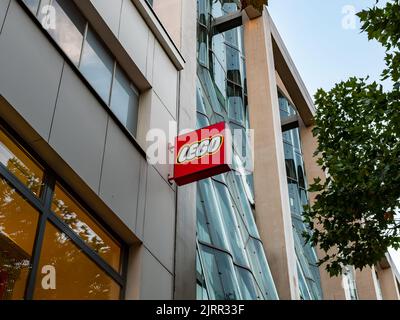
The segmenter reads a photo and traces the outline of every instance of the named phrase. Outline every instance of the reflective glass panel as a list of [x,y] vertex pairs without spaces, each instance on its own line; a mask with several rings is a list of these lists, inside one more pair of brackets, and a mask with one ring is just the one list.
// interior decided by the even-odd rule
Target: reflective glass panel
[[236,263],[245,266],[249,265],[244,248],[244,243],[240,232],[239,225],[237,221],[235,211],[236,209],[231,200],[230,195],[226,186],[218,182],[214,182],[215,188],[217,192],[218,200],[220,207],[223,219],[224,225],[228,238],[233,255]]
[[212,240],[212,244],[217,247],[222,249],[229,250],[227,237],[224,230],[222,217],[220,216],[222,215],[220,211],[214,187],[210,179],[206,179],[198,182],[198,189],[200,193],[200,200],[205,209],[206,217],[206,222],[209,231],[209,235]]
[[[54,39],[75,65],[78,65],[82,49],[83,40],[86,24],[86,20],[75,6],[71,0],[54,0],[51,5],[55,10],[55,21],[54,28],[51,27],[47,29],[49,33]],[[51,11],[46,12],[45,8],[41,8],[41,14],[47,14],[49,20],[51,17]],[[41,18],[42,20],[47,18]]]
[[241,214],[245,222],[249,232],[253,237],[259,238],[259,234],[256,226],[252,210],[249,202],[246,196],[246,192],[244,189],[244,187],[241,176],[237,174],[233,173],[232,176],[236,185],[237,190],[237,196],[236,196],[238,201],[241,205],[242,207]]
[[206,272],[207,287],[212,300],[236,300],[240,299],[240,294],[238,290],[238,284],[232,261],[229,255],[223,252],[201,245],[200,248],[200,252],[202,260],[205,265],[204,271]]
[[248,270],[238,267],[236,267],[236,271],[242,297],[243,300],[256,300],[263,299],[257,289],[257,286],[252,275]]
[[30,204],[9,185],[5,180],[0,178],[0,300],[9,299],[15,300],[18,299],[23,299],[28,275],[29,273],[31,257],[34,243],[39,216],[38,212],[32,208]]
[[105,48],[102,42],[98,38],[93,31],[89,28],[83,50],[80,67],[81,71],[85,77],[104,101],[108,104],[109,103],[111,83],[112,79],[114,63],[113,58]]
[[247,244],[247,253],[248,253],[253,272],[258,284],[259,284],[266,299],[277,299],[278,297],[277,293],[269,267],[264,251],[263,247],[260,241],[252,238],[250,238]]
[[0,127],[0,162],[36,195],[39,196],[42,188],[44,174],[43,170],[31,157],[27,152],[10,138]]
[[52,211],[59,217],[90,247],[112,266],[115,270],[119,271],[120,267],[121,249],[118,243],[112,239],[112,238],[82,207],[78,202],[74,199],[61,187],[57,184],[52,203]]
[[198,55],[198,59],[200,63],[207,67],[208,67],[208,57],[209,53],[208,48],[208,34],[207,29],[200,25],[198,27],[198,42],[197,40],[198,47],[198,51],[197,49]]
[[137,122],[138,116],[139,94],[136,88],[134,88],[130,81],[125,74],[117,64],[113,86],[111,100],[111,109],[124,126],[125,126],[135,137],[136,133]]
[[227,78],[237,84],[241,85],[241,66],[240,68],[241,61],[241,57],[239,51],[229,46],[226,46],[227,66]]
[[240,123],[244,125],[244,112],[245,112],[244,108],[242,92],[242,88],[229,81],[227,83],[227,88],[228,110],[228,114],[229,118]]
[[214,226],[210,226],[207,220],[204,205],[204,203],[201,198],[199,192],[197,192],[196,210],[197,214],[196,213],[197,221],[197,236],[200,241],[212,244],[212,242],[209,229],[210,227],[212,228]]
[[47,222],[40,259],[37,280],[35,286],[34,299],[39,300],[60,300],[64,299],[69,300],[115,300],[119,299],[121,287],[115,282],[77,247],[67,236],[51,224]]

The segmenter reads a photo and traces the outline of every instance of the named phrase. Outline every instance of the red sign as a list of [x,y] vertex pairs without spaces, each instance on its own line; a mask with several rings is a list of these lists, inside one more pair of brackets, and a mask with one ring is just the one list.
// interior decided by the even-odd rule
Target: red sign
[[175,148],[174,178],[172,178],[178,186],[187,184],[226,172],[230,171],[231,157],[232,147],[231,136],[225,122],[221,122],[180,136],[176,137]]

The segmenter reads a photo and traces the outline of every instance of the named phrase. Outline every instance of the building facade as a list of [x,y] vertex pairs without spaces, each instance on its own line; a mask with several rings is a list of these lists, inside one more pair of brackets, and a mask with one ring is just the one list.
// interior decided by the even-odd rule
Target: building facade
[[[314,110],[312,101],[266,9],[261,13],[250,7],[241,11],[236,0],[0,0],[0,299],[326,299],[395,299],[399,297],[398,274],[391,256],[375,267],[361,271],[347,266],[343,278],[332,278],[316,266],[319,251],[305,244],[301,233],[307,229],[302,221],[302,205],[313,201],[313,195],[307,195],[307,185],[315,176],[324,176],[312,157],[316,142],[311,133]],[[200,128],[221,121],[243,133],[241,143],[234,145],[234,171],[181,187],[170,183],[171,164],[149,161],[147,150],[156,143],[158,153],[171,157],[173,140],[180,130]],[[152,134],[154,128],[168,134],[164,142]],[[246,134],[248,129],[254,129],[254,152],[251,139]]]

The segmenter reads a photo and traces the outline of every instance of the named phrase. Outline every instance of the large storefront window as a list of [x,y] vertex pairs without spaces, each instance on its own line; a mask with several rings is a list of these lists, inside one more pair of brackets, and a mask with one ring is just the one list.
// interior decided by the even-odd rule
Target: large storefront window
[[0,300],[17,299],[120,299],[124,281],[122,269],[123,246],[121,242],[101,225],[77,198],[73,196],[51,172],[41,165],[0,126]]

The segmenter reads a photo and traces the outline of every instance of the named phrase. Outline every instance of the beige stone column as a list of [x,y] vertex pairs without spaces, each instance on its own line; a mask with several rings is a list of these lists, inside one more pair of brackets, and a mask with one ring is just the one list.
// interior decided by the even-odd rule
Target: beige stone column
[[400,300],[400,296],[395,276],[393,273],[392,269],[389,267],[384,269],[382,268],[377,268],[377,273],[378,279],[381,289],[383,300]]
[[358,269],[356,269],[355,277],[356,279],[356,283],[359,300],[376,300],[378,299],[374,281],[374,277],[373,273],[375,268],[367,267],[361,271]]
[[[316,162],[317,158],[313,156],[318,144],[317,138],[313,136],[312,132],[313,126],[306,127],[302,122],[300,128],[303,156],[308,183],[310,185],[313,181],[314,178],[320,177],[323,182],[325,179],[325,174],[321,167]],[[330,277],[329,273],[325,269],[324,264],[320,269],[321,284],[323,292],[323,296],[324,300],[344,300],[346,299],[341,276],[337,277]],[[318,258],[323,258],[326,254],[317,246],[316,250]],[[316,193],[310,193],[310,204],[314,203],[315,199]]]
[[244,34],[246,58],[248,96],[249,100],[250,125],[254,132],[254,166],[254,182],[256,211],[255,215],[257,225],[280,299],[299,299],[298,280],[294,247],[292,224],[290,211],[284,154],[278,100],[271,33],[270,19],[265,9],[263,16],[251,20],[244,18]]

